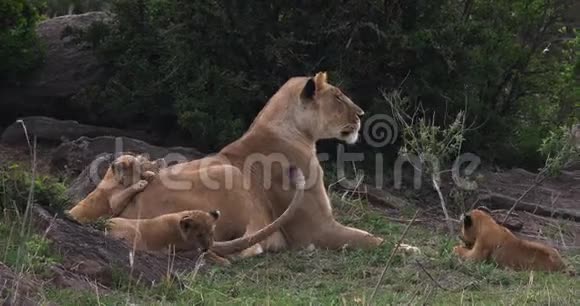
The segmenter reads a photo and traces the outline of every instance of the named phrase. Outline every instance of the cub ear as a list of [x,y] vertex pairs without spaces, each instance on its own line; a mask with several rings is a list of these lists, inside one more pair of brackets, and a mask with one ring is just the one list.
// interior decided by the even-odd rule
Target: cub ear
[[119,175],[122,171],[124,169],[124,165],[123,162],[119,161],[113,161],[111,164],[111,169],[114,175]]
[[137,162],[141,164],[142,163],[149,162],[150,160],[149,154],[147,153],[140,153],[142,154],[138,154],[135,159]]
[[464,214],[463,217],[463,224],[464,228],[469,228],[473,225],[473,221],[470,215],[468,214]]
[[186,235],[193,231],[196,227],[197,226],[192,218],[188,216],[184,216],[180,221],[179,224],[181,232]]
[[309,78],[304,87],[301,93],[301,98],[305,100],[311,100],[313,99],[316,92],[316,86],[315,82],[313,78]]
[[163,168],[167,167],[167,164],[164,158],[159,158],[161,159],[156,159],[156,160],[152,162],[154,166],[160,169]]
[[221,212],[218,210],[213,210],[208,213],[216,220],[218,220],[221,215]]

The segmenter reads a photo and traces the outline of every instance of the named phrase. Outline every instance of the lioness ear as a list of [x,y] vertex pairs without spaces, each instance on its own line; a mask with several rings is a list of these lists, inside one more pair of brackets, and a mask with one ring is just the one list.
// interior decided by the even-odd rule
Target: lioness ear
[[218,210],[213,210],[208,213],[216,220],[218,220],[221,214],[222,213]]
[[301,93],[301,98],[306,100],[310,100],[313,99],[316,92],[316,87],[315,82],[313,78],[309,78],[304,87]]
[[315,75],[314,79],[317,91],[318,90],[320,90],[326,86],[327,82],[327,73],[325,72],[319,72]]
[[466,214],[463,217],[463,222],[464,228],[468,228],[472,226],[473,225],[473,221],[470,215]]
[[301,98],[308,100],[313,99],[316,93],[321,90],[327,86],[327,76],[326,72],[318,72],[313,78],[309,78],[306,83],[301,93]]

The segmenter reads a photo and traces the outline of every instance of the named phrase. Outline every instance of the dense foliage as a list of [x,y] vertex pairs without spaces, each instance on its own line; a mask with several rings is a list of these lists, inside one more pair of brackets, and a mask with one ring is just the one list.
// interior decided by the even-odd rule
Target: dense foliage
[[[10,211],[17,211],[24,212],[30,203],[37,204],[52,208],[57,211],[61,211],[70,204],[66,191],[66,186],[53,177],[45,175],[32,175],[29,169],[24,169],[17,164],[8,165],[6,164],[0,164],[0,208],[3,212]],[[30,194],[31,189],[33,193]]]
[[496,0],[328,1],[271,1],[201,0],[197,1],[115,0],[111,9],[117,16],[112,27],[97,26],[87,35],[111,69],[112,78],[100,87],[89,89],[79,98],[97,119],[109,118],[109,124],[120,125],[135,124],[175,134],[178,130],[195,139],[195,145],[203,149],[215,149],[237,137],[245,130],[271,94],[289,77],[327,70],[333,83],[338,83],[369,113],[391,113],[379,92],[401,86],[413,109],[421,105],[437,125],[445,126],[452,123],[458,112],[465,110],[468,124],[474,128],[468,134],[465,149],[473,150],[489,160],[535,166],[541,164],[538,148],[551,129],[578,119],[579,99],[577,46],[573,31],[561,24],[561,16],[572,2],[568,0]]
[[0,3],[0,81],[15,80],[25,75],[40,64],[43,56],[42,49],[35,32],[36,24],[40,17],[39,11],[43,9],[43,1],[17,0],[2,0]]

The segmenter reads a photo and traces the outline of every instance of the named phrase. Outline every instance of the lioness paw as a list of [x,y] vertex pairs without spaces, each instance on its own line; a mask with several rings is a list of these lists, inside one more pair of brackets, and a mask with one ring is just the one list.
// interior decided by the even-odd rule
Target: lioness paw
[[148,181],[144,180],[141,180],[139,181],[133,185],[134,189],[137,191],[143,191],[146,187],[148,185]]

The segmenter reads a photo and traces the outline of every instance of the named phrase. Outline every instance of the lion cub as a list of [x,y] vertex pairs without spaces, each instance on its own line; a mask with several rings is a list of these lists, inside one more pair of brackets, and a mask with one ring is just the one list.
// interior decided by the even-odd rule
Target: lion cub
[[133,246],[134,250],[161,251],[171,246],[175,246],[175,251],[187,251],[196,250],[205,253],[209,260],[219,264],[226,265],[231,264],[228,260],[219,256],[210,250],[214,241],[214,234],[216,223],[220,216],[219,210],[213,210],[209,212],[198,210],[189,210],[180,212],[167,214],[150,219],[137,219],[113,218],[108,221],[106,234],[112,237],[120,239]]
[[466,246],[459,245],[454,247],[454,251],[460,258],[476,261],[492,260],[499,266],[511,268],[517,270],[559,271],[564,269],[565,265],[558,251],[546,245],[536,242],[523,240],[517,237],[506,228],[500,225],[487,213],[481,209],[474,209],[470,213],[462,215],[462,238]]
[[146,157],[141,155],[124,154],[115,159],[110,166],[102,180],[94,190],[70,210],[66,211],[69,216],[81,223],[87,223],[92,222],[101,217],[107,216],[112,217],[118,216],[127,206],[136,194],[144,190],[150,180],[154,179],[162,166],[161,160],[151,161]]

